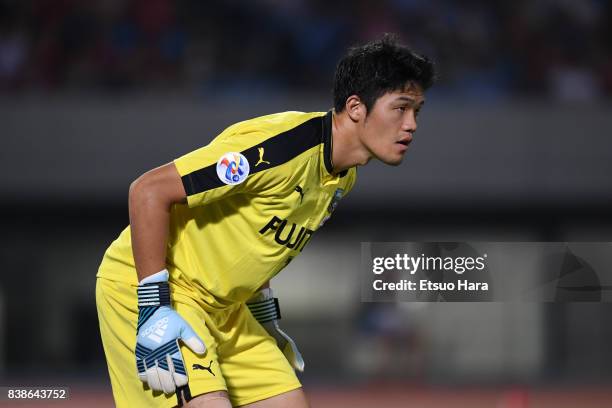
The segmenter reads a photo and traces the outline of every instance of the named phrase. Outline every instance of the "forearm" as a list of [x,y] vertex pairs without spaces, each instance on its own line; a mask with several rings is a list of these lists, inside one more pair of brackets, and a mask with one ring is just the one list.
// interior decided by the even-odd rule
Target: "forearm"
[[139,281],[166,268],[166,245],[169,228],[170,210],[170,205],[159,199],[156,194],[147,188],[147,183],[137,179],[130,188],[129,203],[129,210],[132,246],[133,254]]
[[129,192],[129,210],[132,246],[133,254],[139,281],[166,268],[166,247],[169,231],[170,211],[173,204],[186,202],[186,194],[179,175],[175,166],[172,162],[154,169],[144,174],[131,184]]

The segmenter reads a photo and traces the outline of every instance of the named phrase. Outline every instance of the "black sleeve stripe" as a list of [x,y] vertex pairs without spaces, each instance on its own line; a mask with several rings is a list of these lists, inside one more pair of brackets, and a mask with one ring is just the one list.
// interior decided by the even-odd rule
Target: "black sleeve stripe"
[[[324,117],[315,117],[293,128],[269,138],[261,143],[246,149],[240,152],[247,158],[250,166],[249,176],[283,164],[291,160],[305,151],[323,142],[323,130],[322,123]],[[182,176],[182,182],[188,196],[194,195],[227,185],[217,177],[216,164],[215,163]],[[264,159],[271,162],[255,166],[259,159],[259,147],[264,147],[265,154]]]
[[187,196],[190,196],[205,191],[224,186],[227,185],[218,178],[216,170],[216,164],[214,164],[186,175],[182,176],[182,180]]

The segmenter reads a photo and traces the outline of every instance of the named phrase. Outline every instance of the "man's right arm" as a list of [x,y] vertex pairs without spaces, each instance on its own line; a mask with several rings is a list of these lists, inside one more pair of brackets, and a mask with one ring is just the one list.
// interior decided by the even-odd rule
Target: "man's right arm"
[[132,245],[133,254],[139,281],[166,268],[166,248],[169,230],[170,210],[173,203],[186,203],[186,194],[179,174],[173,162],[171,162],[162,166],[149,171],[141,176],[131,184],[129,191],[129,211]]
[[[168,238],[170,211],[173,204],[186,201],[186,196],[179,173],[173,162],[145,173],[130,185],[129,200],[130,224],[132,240],[132,247],[139,283],[137,290],[139,315],[136,330],[135,360],[139,378],[154,390],[170,394],[188,383],[188,378],[178,341],[179,339],[197,354],[205,354],[206,345],[189,324],[171,307],[171,293],[169,283],[169,274],[166,268],[166,243]],[[163,321],[165,331],[155,331]]]

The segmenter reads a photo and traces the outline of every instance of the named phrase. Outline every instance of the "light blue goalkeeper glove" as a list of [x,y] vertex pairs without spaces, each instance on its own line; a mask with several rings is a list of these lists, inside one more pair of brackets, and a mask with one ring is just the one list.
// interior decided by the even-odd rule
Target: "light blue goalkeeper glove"
[[168,281],[168,271],[164,270],[142,280],[138,287],[138,297],[139,315],[137,327],[137,339],[135,353],[139,379],[148,384],[151,389],[169,394],[174,393],[178,387],[188,384],[188,379],[178,342],[178,338],[197,354],[202,354],[207,350],[203,342],[184,319],[170,307],[170,293]]
[[280,329],[278,322],[281,317],[278,299],[273,297],[273,293],[271,288],[266,288],[259,291],[247,301],[247,306],[255,318],[276,341],[278,346],[294,369],[303,372],[305,364],[303,359],[295,343],[285,332]]

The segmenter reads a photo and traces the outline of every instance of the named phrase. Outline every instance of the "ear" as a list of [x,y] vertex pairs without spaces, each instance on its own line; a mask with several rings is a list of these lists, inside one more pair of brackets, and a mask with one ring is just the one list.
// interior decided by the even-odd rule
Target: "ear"
[[358,122],[364,119],[367,115],[367,109],[365,105],[357,95],[351,95],[347,100],[345,106],[346,111],[348,115],[353,122]]

